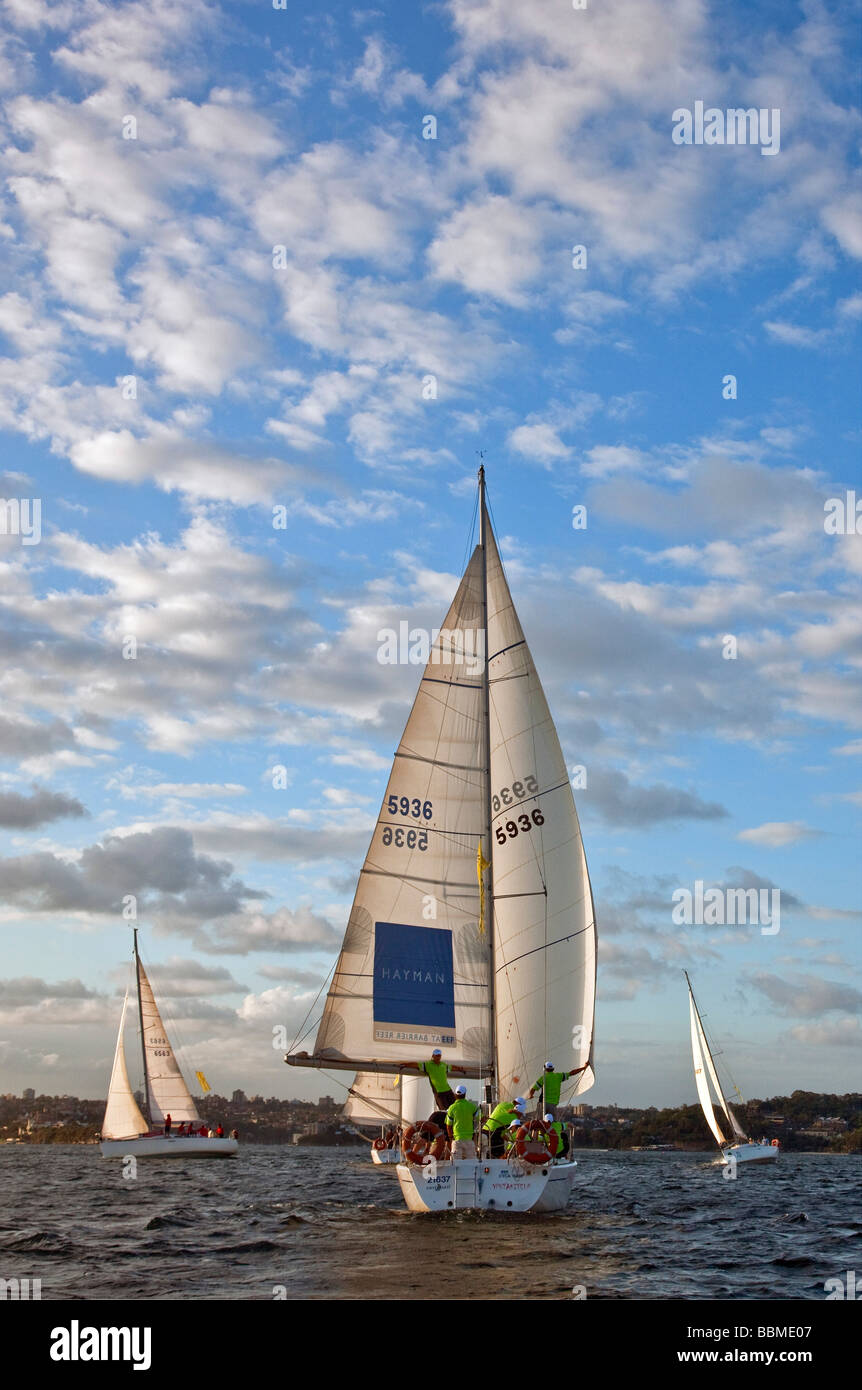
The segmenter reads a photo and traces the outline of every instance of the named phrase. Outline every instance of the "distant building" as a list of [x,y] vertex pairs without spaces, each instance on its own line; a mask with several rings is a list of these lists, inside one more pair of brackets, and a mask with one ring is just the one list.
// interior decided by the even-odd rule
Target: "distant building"
[[35,1090],[32,1088],[28,1088],[22,1091],[22,1099],[25,1101],[31,1102],[35,1100]]
[[232,1103],[240,1105],[247,1103],[247,1098],[245,1094],[241,1089],[238,1089],[233,1092],[231,1097]]

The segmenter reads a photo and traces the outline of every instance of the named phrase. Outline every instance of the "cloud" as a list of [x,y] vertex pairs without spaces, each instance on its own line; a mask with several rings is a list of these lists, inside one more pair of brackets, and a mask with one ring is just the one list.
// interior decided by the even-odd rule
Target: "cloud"
[[729,813],[720,803],[703,801],[697,794],[662,783],[645,786],[634,786],[621,771],[609,769],[589,768],[587,788],[579,793],[578,800],[583,809],[595,812],[609,825],[641,828],[667,821],[690,820],[714,820],[726,817]]
[[795,822],[769,822],[756,827],[745,829],[737,834],[737,839],[774,848],[794,844],[801,840],[817,837],[821,833],[799,821]]
[[57,820],[72,817],[83,817],[89,814],[78,799],[61,793],[54,793],[45,788],[34,786],[29,796],[18,793],[0,791],[0,827],[8,829],[28,829]]
[[851,986],[823,980],[812,975],[803,975],[785,979],[773,974],[759,972],[751,976],[751,984],[770,1001],[777,1012],[789,1017],[818,1018],[829,1012],[858,1012],[862,1005],[862,992]]
[[572,452],[570,447],[564,444],[560,439],[556,429],[547,423],[517,426],[510,434],[507,441],[510,448],[528,459],[547,465],[558,459],[568,458]]

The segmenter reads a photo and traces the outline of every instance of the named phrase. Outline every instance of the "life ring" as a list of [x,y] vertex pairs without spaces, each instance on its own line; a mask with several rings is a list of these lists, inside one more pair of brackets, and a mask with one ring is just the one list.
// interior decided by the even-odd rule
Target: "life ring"
[[559,1145],[559,1137],[556,1131],[550,1130],[543,1121],[535,1119],[521,1126],[517,1132],[515,1143],[515,1152],[522,1161],[529,1164],[538,1165],[546,1162],[556,1155]]
[[372,1147],[374,1150],[381,1151],[387,1149],[387,1143],[383,1138],[379,1137],[373,1141]]
[[771,1146],[776,1148],[780,1147],[780,1143],[778,1139],[774,1138],[771,1142]]
[[424,1121],[416,1125],[409,1126],[404,1136],[403,1145],[406,1161],[421,1165],[428,1154],[433,1142],[442,1132],[438,1126],[430,1121]]

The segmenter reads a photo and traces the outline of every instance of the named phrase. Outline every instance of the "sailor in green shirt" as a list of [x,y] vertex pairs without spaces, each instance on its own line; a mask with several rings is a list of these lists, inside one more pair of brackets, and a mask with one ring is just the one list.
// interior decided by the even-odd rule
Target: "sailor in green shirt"
[[[448,1065],[442,1061],[442,1051],[436,1047],[432,1052],[430,1060],[420,1063],[407,1062],[400,1064],[405,1068],[416,1068],[419,1073],[427,1075],[431,1086],[437,1110],[446,1110],[454,1101],[456,1097],[450,1087],[448,1074],[450,1069]],[[452,1066],[451,1071],[464,1075],[464,1069],[458,1066]]]
[[497,1105],[490,1114],[483,1128],[490,1138],[490,1157],[498,1158],[503,1156],[504,1144],[504,1131],[514,1122],[523,1122],[525,1109],[525,1101],[522,1097],[518,1097],[513,1101],[504,1101]]
[[556,1108],[560,1101],[561,1088],[564,1081],[578,1072],[585,1070],[588,1064],[567,1072],[556,1072],[552,1062],[545,1062],[543,1074],[538,1078],[529,1091],[529,1098],[533,1097],[537,1091],[542,1092],[541,1102],[537,1109],[537,1115],[541,1117],[549,1112],[556,1119]]
[[451,1159],[475,1159],[477,1156],[474,1138],[475,1122],[479,1109],[479,1103],[466,1099],[466,1086],[460,1085],[455,1090],[456,1098],[446,1112],[446,1126],[451,1146]]
[[554,1120],[549,1113],[544,1117],[550,1131],[556,1133],[558,1142],[555,1156],[557,1159],[564,1157],[568,1150],[567,1138],[564,1126],[562,1122],[558,1120]]

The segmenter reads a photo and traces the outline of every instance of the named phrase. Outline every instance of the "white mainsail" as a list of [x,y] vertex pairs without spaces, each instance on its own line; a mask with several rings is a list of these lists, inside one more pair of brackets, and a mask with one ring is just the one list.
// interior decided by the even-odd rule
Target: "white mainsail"
[[696,1084],[700,1101],[711,1130],[719,1143],[724,1144],[725,1138],[718,1126],[714,1116],[714,1109],[706,1078],[707,1073],[712,1082],[719,1104],[737,1138],[745,1139],[746,1135],[724,1095],[694,997],[690,981],[689,986],[691,1032]]
[[147,1133],[149,1127],[140,1110],[130,1085],[125,1058],[124,1045],[124,1029],[128,1000],[128,991],[124,999],[102,1130],[102,1137],[109,1139],[131,1138]]
[[497,1037],[500,1098],[512,1098],[541,1076],[546,1059],[559,1071],[579,1070],[566,1090],[580,1095],[594,1084],[592,1061],[596,969],[596,929],[593,899],[578,819],[566,766],[547,702],[512,601],[493,535],[488,525],[488,626],[494,926]]
[[690,1009],[691,1039],[695,1078],[698,1095],[703,1112],[712,1133],[720,1146],[725,1144],[726,1140],[715,1116],[704,1060],[705,1037],[701,1042],[702,1034],[699,1018],[693,996],[690,990]]
[[344,1118],[356,1124],[365,1125],[399,1124],[401,1119],[399,1078],[388,1075],[361,1072],[356,1075],[341,1114]]
[[447,1062],[466,1067],[474,1075],[488,1074],[492,1064],[490,1019],[489,948],[479,929],[477,850],[483,835],[487,789],[483,760],[483,652],[477,650],[482,633],[481,554],[476,549],[443,626],[434,643],[395,760],[373,837],[361,873],[343,944],[316,1039],[314,1056],[330,1066],[373,1061],[375,1068],[397,1070],[397,1062],[425,1059],[435,1045],[443,1050]]
[[152,1125],[163,1123],[169,1113],[173,1123],[200,1122],[200,1116],[179,1067],[156,1004],[151,986],[139,957],[137,962],[140,1008],[143,1025],[144,1051]]

